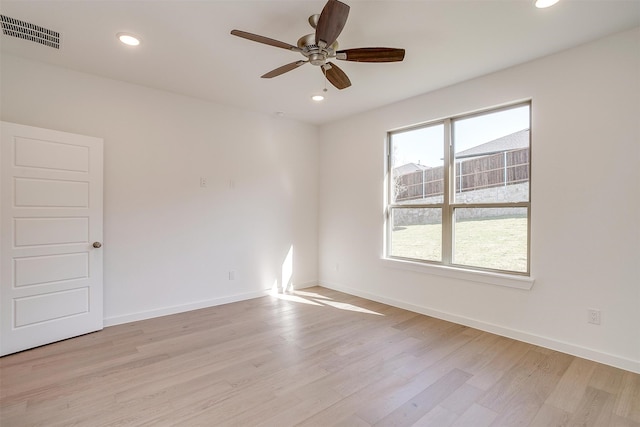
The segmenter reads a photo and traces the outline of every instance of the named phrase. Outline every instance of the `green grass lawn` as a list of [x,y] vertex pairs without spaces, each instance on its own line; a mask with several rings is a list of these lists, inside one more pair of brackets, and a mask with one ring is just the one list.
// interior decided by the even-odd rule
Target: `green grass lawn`
[[[503,270],[526,272],[527,268],[527,218],[504,218],[458,222],[456,226],[454,244],[454,263],[464,265]],[[392,246],[391,255],[396,256],[417,259],[436,261],[441,261],[441,225],[437,224],[430,225],[418,225],[399,227],[392,232]]]

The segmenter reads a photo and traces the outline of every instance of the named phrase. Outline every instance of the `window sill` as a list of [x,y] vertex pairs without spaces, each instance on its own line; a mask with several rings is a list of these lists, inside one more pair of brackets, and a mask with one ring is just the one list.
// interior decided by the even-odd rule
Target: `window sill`
[[421,273],[474,282],[520,289],[525,290],[530,290],[533,286],[535,279],[531,277],[505,274],[491,272],[467,270],[459,268],[447,266],[426,264],[403,260],[387,258],[382,258],[381,260],[384,266],[397,269],[413,271]]

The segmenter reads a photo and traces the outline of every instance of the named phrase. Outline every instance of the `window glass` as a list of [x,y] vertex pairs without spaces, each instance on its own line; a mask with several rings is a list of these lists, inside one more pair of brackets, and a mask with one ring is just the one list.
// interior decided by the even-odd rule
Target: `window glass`
[[453,135],[455,174],[455,203],[480,203],[529,201],[529,105],[480,115],[453,121]]
[[392,210],[392,227],[390,235],[390,241],[391,255],[398,257],[431,261],[441,261],[442,257],[442,210],[439,208],[397,208]]
[[454,215],[454,240],[453,263],[463,265],[491,269],[523,272],[527,272],[528,222],[527,208],[503,208],[456,208]]
[[392,184],[391,191],[393,202],[400,204],[419,204],[442,203],[443,193],[444,148],[442,142],[444,138],[444,126],[441,124],[407,131],[391,135],[391,165]]

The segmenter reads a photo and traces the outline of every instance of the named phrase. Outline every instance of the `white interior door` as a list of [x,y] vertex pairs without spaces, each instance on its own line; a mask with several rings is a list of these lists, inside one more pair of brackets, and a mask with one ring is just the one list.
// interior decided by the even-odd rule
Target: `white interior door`
[[102,329],[103,325],[102,257],[102,231],[103,139],[95,138],[4,122],[0,122],[1,130],[0,153],[0,230],[0,356]]

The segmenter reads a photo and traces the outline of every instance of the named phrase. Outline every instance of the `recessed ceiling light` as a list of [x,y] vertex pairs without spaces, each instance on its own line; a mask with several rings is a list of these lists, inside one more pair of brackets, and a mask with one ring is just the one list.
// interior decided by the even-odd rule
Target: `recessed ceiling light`
[[536,0],[535,2],[535,6],[538,8],[546,8],[552,6],[558,2],[560,0]]
[[137,46],[141,44],[140,38],[132,34],[128,33],[118,33],[117,36],[118,40],[124,44],[131,46]]
[[319,102],[324,100],[324,97],[325,96],[317,94],[319,95],[314,95],[310,98],[314,101]]

